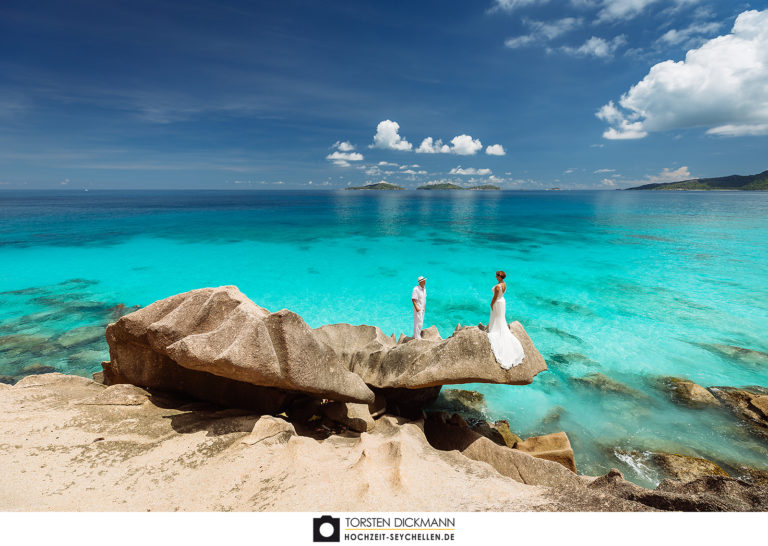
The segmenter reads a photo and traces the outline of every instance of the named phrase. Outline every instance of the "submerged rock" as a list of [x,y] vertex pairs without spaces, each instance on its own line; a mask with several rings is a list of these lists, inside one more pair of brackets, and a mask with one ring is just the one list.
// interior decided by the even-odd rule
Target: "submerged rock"
[[715,396],[705,388],[689,380],[675,377],[660,377],[658,381],[659,386],[671,395],[676,401],[693,406],[717,406],[721,405]]
[[716,463],[703,458],[673,453],[668,453],[657,451],[629,451],[615,450],[617,456],[622,454],[631,459],[636,467],[650,469],[653,475],[657,476],[657,480],[670,479],[688,481],[708,476],[722,476],[726,477],[730,475]]
[[430,405],[430,409],[460,414],[466,418],[475,419],[484,419],[487,408],[485,397],[482,393],[476,391],[463,389],[442,389],[437,399]]
[[33,364],[22,369],[18,372],[17,376],[36,375],[50,373],[57,371],[55,367],[38,363],[33,363]]
[[768,366],[768,353],[763,352],[733,345],[721,344],[716,344],[694,343],[694,344],[718,355],[726,358],[737,363],[760,368]]
[[597,372],[580,377],[571,378],[577,384],[598,389],[604,392],[629,396],[637,398],[649,398],[645,394],[601,373]]
[[768,438],[768,389],[759,386],[738,388],[732,387],[719,386],[709,388],[715,397],[736,416],[750,425],[750,429],[762,436]]
[[83,326],[69,331],[61,335],[54,339],[55,343],[67,349],[92,344],[96,342],[104,340],[104,326]]
[[553,354],[548,358],[551,361],[564,366],[575,364],[580,364],[587,367],[600,367],[599,363],[580,353],[570,352],[572,353],[559,353]]

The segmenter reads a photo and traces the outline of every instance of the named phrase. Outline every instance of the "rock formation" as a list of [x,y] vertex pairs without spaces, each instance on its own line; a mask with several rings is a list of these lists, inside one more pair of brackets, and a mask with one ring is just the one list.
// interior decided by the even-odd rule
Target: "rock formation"
[[312,329],[296,314],[287,310],[271,313],[250,301],[235,286],[199,289],[167,298],[123,317],[107,327],[106,335],[110,350],[110,361],[103,364],[105,384],[127,383],[183,392],[202,399],[273,413],[287,408],[300,392],[341,402],[372,403],[376,392],[404,407],[409,400],[419,399],[416,409],[435,398],[441,385],[483,382],[528,385],[536,374],[546,369],[545,362],[519,323],[509,326],[524,346],[526,357],[522,364],[508,371],[501,368],[495,360],[486,334],[477,327],[459,328],[449,339],[441,340],[436,330],[424,339],[398,343],[375,327],[335,324]]
[[768,439],[768,389],[759,386],[738,388],[718,386],[709,388],[715,397],[735,415],[746,422],[755,433]]
[[658,381],[662,388],[668,392],[676,401],[693,406],[719,406],[720,402],[705,388],[689,380],[675,377],[661,377]]
[[549,511],[768,510],[768,488],[725,477],[705,477],[686,482],[665,480],[655,491],[625,481],[617,470],[598,478],[578,476],[562,465],[498,444],[472,431],[459,416],[431,412],[426,420],[411,421],[390,415],[381,415],[370,432],[321,435],[309,425],[277,416],[189,401],[161,391],[123,384],[105,386],[85,378],[54,373],[30,376],[13,386],[0,384],[0,437],[14,439],[0,445],[0,511],[245,511],[441,511]]

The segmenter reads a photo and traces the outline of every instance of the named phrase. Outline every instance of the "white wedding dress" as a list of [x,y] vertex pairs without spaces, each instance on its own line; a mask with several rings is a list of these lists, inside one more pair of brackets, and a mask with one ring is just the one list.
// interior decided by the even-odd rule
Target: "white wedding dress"
[[505,317],[506,305],[504,297],[504,292],[497,299],[492,308],[488,328],[488,336],[494,354],[498,363],[505,369],[509,369],[520,364],[523,360],[524,356],[524,350],[519,340],[510,331]]

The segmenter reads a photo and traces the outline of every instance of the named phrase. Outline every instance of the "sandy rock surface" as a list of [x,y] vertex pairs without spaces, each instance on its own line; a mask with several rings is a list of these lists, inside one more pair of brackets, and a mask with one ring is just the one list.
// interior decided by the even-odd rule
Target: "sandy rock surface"
[[[0,465],[0,510],[158,511],[269,510],[401,511],[525,510],[540,509],[549,504],[544,488],[522,484],[495,471],[489,464],[470,460],[457,452],[437,451],[428,444],[420,425],[389,416],[381,417],[371,433],[334,436],[320,441],[279,417],[257,415],[241,410],[225,410],[199,403],[189,403],[149,393],[139,405],[133,396],[142,396],[141,390],[122,393],[81,377],[49,374],[25,378],[13,387],[0,389]],[[125,405],[116,403],[125,394]],[[92,402],[110,400],[107,405]]]

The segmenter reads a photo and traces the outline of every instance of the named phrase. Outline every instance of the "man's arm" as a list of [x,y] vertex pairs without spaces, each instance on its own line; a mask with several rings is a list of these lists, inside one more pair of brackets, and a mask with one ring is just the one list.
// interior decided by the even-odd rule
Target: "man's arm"
[[417,300],[412,298],[412,301],[413,307],[416,312],[420,312],[420,310],[417,304]]

